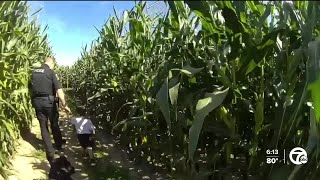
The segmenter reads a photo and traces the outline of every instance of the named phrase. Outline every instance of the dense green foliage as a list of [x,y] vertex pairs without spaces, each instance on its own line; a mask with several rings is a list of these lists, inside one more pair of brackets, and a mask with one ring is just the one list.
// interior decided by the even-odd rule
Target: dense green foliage
[[[90,50],[84,49],[80,60],[62,77],[64,81],[67,75],[75,91],[75,95],[86,105],[89,113],[96,116],[97,121],[107,129],[119,134],[122,144],[130,144],[137,157],[143,152],[143,157],[154,164],[163,163],[172,172],[179,171],[191,175],[195,178],[208,177],[214,179],[233,176],[240,177],[289,177],[314,179],[319,176],[318,159],[319,132],[316,125],[319,120],[319,62],[320,42],[316,38],[319,34],[319,2],[232,2],[228,1],[220,2],[170,2],[167,14],[152,18],[143,13],[145,3],[139,3],[131,12],[125,11],[120,18],[116,16],[109,19],[100,31],[100,37],[92,43]],[[266,164],[266,149],[290,150],[297,146],[305,147],[308,153],[309,162],[303,166],[287,165],[280,161],[273,165]]]
[[[89,114],[94,115],[97,122],[107,130],[119,135],[121,143],[128,146],[133,158],[148,160],[157,167],[161,166],[167,168],[174,175],[183,174],[194,179],[208,178],[217,179],[224,177],[266,177],[284,179],[314,179],[320,175],[318,171],[320,103],[319,55],[320,49],[319,28],[320,5],[316,2],[233,2],[229,1],[213,2],[171,1],[167,3],[170,8],[164,16],[151,17],[144,13],[145,3],[140,3],[132,10],[123,12],[121,17],[115,16],[109,19],[100,31],[100,37],[92,43],[90,50],[84,49],[81,58],[72,68],[60,67],[58,75],[65,87],[73,87],[75,96],[86,106]],[[29,21],[26,2],[0,2],[0,9],[0,71],[0,173],[3,177],[8,158],[14,151],[13,143],[21,127],[28,127],[33,114],[30,104],[30,98],[26,89],[31,65],[52,53],[45,38],[40,31],[40,27],[33,21]],[[308,153],[308,163],[302,166],[288,165],[280,161],[274,165],[266,164],[265,150],[269,149],[288,150],[297,146],[304,147]]]
[[0,166],[0,176],[6,177],[6,169],[8,165],[8,158],[13,154],[14,148],[14,143],[19,134],[19,130],[22,128],[28,128],[32,119],[34,116],[27,87],[28,82],[30,75],[30,70],[33,64],[41,60],[46,56],[52,55],[52,51],[48,45],[46,36],[43,36],[39,25],[37,25],[35,21],[30,21],[28,10],[27,2],[17,2],[5,1],[0,3],[0,85]]

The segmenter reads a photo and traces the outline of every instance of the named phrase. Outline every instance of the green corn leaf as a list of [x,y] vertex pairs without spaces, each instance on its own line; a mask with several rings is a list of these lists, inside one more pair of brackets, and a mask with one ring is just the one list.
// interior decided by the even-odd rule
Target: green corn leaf
[[159,106],[162,113],[167,123],[167,126],[170,131],[171,129],[170,111],[169,105],[168,88],[168,76],[164,81],[161,87],[156,96],[156,101]]
[[191,127],[189,131],[189,142],[188,146],[189,156],[190,159],[193,159],[193,156],[197,147],[199,137],[205,117],[213,110],[222,104],[222,103],[228,94],[229,88],[226,89],[222,91],[217,91],[212,93],[208,93],[206,94],[204,99],[201,99],[197,102],[195,115],[194,120]]

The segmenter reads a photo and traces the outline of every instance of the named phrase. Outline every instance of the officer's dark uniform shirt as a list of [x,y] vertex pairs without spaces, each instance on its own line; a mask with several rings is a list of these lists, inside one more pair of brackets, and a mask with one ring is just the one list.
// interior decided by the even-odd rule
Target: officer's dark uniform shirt
[[[29,84],[29,87],[31,91],[32,95],[33,104],[35,104],[36,108],[41,104],[45,106],[43,98],[51,96],[55,96],[57,90],[61,88],[61,84],[60,83],[57,79],[56,75],[53,70],[51,70],[47,64],[44,64],[39,68],[34,69],[31,76],[31,80]],[[40,99],[42,99],[41,102],[43,103],[39,103]],[[48,104],[52,105],[52,101]]]
[[51,164],[55,151],[52,145],[50,135],[48,131],[48,120],[50,120],[51,130],[55,143],[58,148],[62,146],[62,138],[61,133],[58,122],[58,116],[56,116],[56,111],[54,97],[57,90],[61,88],[61,85],[56,76],[53,70],[50,69],[48,65],[44,64],[42,66],[33,70],[31,75],[31,79],[29,83],[29,87],[31,92],[32,99],[31,100],[32,104],[35,109],[37,118],[39,121],[41,131],[41,135],[45,146],[47,158]]

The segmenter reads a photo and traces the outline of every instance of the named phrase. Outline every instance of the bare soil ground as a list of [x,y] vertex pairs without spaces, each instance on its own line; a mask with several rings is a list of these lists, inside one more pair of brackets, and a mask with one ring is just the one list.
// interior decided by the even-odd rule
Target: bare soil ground
[[[90,164],[85,160],[83,159],[80,146],[77,140],[76,135],[71,124],[64,115],[60,119],[60,125],[64,138],[68,141],[64,148],[64,153],[67,158],[75,168],[76,172],[71,176],[75,180],[98,180],[127,179],[131,180],[140,179],[150,179],[154,180],[161,179],[170,179],[168,175],[161,174],[144,164],[142,165],[137,165],[129,161],[126,153],[121,147],[116,145],[115,137],[104,134],[98,130],[97,131],[96,139],[97,147],[95,154],[97,158],[97,166],[93,167],[87,166]],[[48,174],[50,167],[46,159],[40,133],[40,129],[38,121],[34,119],[32,124],[31,133],[28,133],[18,140],[17,152],[12,160],[13,167],[13,175],[10,176],[10,179],[21,180],[43,180],[48,179]]]

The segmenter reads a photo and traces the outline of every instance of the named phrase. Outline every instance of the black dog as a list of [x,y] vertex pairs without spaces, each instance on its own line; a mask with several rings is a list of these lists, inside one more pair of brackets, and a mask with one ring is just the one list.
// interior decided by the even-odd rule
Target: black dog
[[59,158],[55,159],[50,163],[51,165],[50,171],[49,174],[49,180],[72,180],[71,175],[75,173],[75,169],[74,168],[64,155],[61,155]]

